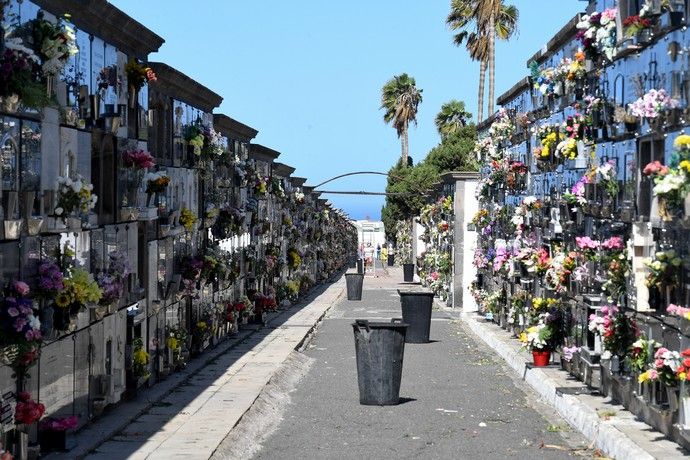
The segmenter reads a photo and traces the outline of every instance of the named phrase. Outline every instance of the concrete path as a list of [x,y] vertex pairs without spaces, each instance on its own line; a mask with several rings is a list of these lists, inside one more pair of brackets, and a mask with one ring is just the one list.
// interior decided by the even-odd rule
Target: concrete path
[[175,390],[129,424],[117,436],[101,445],[87,459],[208,459],[227,435],[253,403],[276,371],[305,339],[328,309],[334,304],[344,291],[343,277],[310,303],[273,328],[262,329],[228,352],[221,355],[191,378],[189,382]]
[[[491,350],[473,336],[451,312],[434,312],[431,331],[433,343],[427,344],[406,344],[401,392],[402,404],[390,407],[363,406],[359,405],[353,332],[351,324],[355,318],[388,319],[401,316],[397,289],[401,286],[402,270],[395,268],[377,278],[366,278],[363,302],[341,301],[328,313],[304,353],[315,362],[293,393],[282,422],[274,433],[264,440],[262,449],[254,456],[258,459],[358,459],[364,458],[391,459],[409,458],[440,459],[478,458],[485,459],[524,458],[557,459],[591,455],[580,435],[571,431],[566,422],[538,402],[536,397]],[[221,445],[214,458],[219,456],[227,446]]]

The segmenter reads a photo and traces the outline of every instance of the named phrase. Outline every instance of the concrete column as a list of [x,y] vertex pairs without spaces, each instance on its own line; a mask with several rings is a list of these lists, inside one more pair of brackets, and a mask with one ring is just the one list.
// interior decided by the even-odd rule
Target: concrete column
[[454,198],[454,219],[453,284],[453,308],[461,308],[465,311],[477,311],[477,306],[469,291],[469,286],[476,277],[476,269],[472,263],[477,240],[477,232],[468,230],[468,225],[478,209],[478,202],[475,196],[480,174],[471,172],[450,172],[443,175],[442,179],[447,183],[454,183],[455,187]]

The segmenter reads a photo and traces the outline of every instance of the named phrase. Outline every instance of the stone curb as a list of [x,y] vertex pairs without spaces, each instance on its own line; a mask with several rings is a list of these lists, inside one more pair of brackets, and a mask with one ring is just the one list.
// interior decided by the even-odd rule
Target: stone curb
[[496,334],[495,328],[482,323],[473,317],[477,313],[463,313],[460,318],[471,330],[489,346],[533,388],[542,398],[545,402],[557,410],[560,416],[578,430],[599,449],[605,454],[613,458],[628,459],[651,460],[655,458],[613,425],[601,419],[596,411],[586,405],[575,396],[557,393],[557,384],[543,370],[536,368],[527,368],[526,357],[519,347],[510,345],[501,340]]
[[[164,399],[217,358],[240,345],[256,333],[267,328],[271,328],[271,323],[287,314],[291,316],[306,308],[332,289],[338,290],[316,321],[305,333],[304,337],[294,349],[299,349],[305,344],[312,333],[336,301],[342,296],[345,289],[344,277],[339,275],[324,291],[319,294],[312,293],[304,300],[286,310],[279,311],[268,319],[264,326],[260,326],[247,330],[239,331],[237,335],[223,340],[214,349],[191,362],[185,369],[172,375],[167,379],[141,392],[135,400],[127,401],[117,405],[110,411],[106,411],[103,417],[87,425],[75,435],[77,446],[71,450],[63,453],[50,453],[41,457],[47,460],[82,459],[115,436],[130,424],[148,411],[157,403]],[[126,404],[135,404],[138,408],[127,413],[120,413]],[[104,427],[108,420],[116,419],[117,423]]]

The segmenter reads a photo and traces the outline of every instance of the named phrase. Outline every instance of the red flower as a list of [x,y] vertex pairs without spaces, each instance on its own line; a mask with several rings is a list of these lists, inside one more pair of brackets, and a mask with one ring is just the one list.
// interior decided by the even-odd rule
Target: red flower
[[19,400],[16,405],[15,412],[15,419],[16,423],[29,425],[38,422],[45,413],[45,406],[41,403],[30,399],[30,393],[24,392],[18,395]]

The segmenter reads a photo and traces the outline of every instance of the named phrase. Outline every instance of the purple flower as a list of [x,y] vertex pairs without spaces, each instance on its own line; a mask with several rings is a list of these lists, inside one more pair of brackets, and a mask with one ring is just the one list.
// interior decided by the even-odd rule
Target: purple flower
[[18,332],[21,332],[27,324],[27,323],[26,319],[22,318],[17,318],[14,323],[15,330]]
[[16,317],[20,314],[19,313],[18,309],[14,307],[11,307],[7,309],[7,313],[12,317]]

